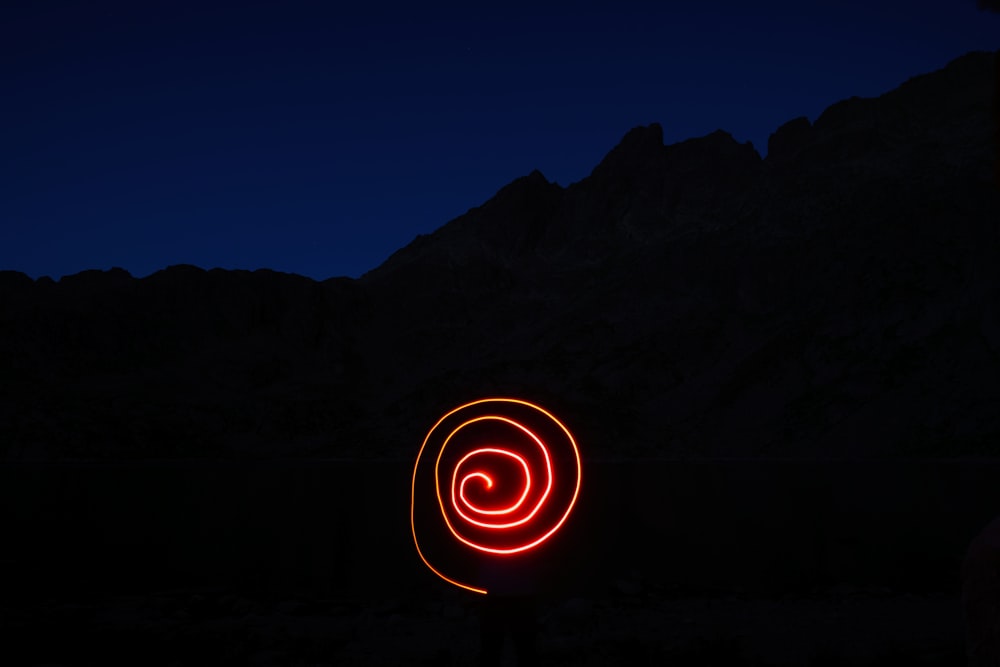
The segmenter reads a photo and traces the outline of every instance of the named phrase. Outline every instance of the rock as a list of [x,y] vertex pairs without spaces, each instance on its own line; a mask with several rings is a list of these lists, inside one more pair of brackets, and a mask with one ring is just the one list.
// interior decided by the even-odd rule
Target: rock
[[768,139],[767,154],[767,162],[775,164],[787,162],[794,159],[804,147],[808,145],[813,139],[813,130],[812,125],[807,117],[798,117],[787,122],[778,128]]
[[595,632],[597,625],[598,615],[593,601],[586,598],[573,598],[550,611],[543,621],[547,630],[557,635],[576,635]]
[[0,273],[0,376],[0,454],[10,460],[335,457],[408,458],[429,420],[471,396],[531,392],[588,435],[588,454],[597,457],[836,457],[986,456],[1000,452],[1000,415],[982,393],[994,383],[999,316],[990,304],[1000,289],[996,227],[1000,206],[991,187],[993,126],[989,113],[995,82],[995,54],[971,53],[876,98],[843,100],[824,111],[812,126],[801,117],[783,125],[771,136],[767,161],[723,131],[665,146],[659,124],[633,128],[582,181],[562,188],[536,171],[500,189],[493,198],[406,246],[360,280],[316,281],[271,271],[223,271],[176,265],[139,280],[120,269],[83,272],[56,282]]
[[300,615],[307,611],[306,605],[299,601],[295,600],[286,600],[276,604],[274,608],[274,613],[282,615],[293,616]]
[[639,597],[644,591],[641,573],[636,570],[632,570],[616,579],[613,586],[614,590],[621,595],[629,597]]

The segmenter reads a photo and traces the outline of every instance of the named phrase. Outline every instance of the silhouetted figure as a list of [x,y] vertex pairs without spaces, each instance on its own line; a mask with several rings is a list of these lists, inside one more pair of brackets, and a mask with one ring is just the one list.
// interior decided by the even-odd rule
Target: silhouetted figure
[[497,667],[501,664],[506,636],[511,636],[518,666],[525,667],[537,664],[537,643],[536,598],[538,586],[536,571],[529,557],[522,555],[486,558],[481,566],[481,583],[488,592],[482,603],[480,622],[480,635],[481,643],[480,664],[484,667]]
[[969,546],[962,567],[962,602],[966,625],[966,652],[969,665],[973,667],[1000,667],[1000,517],[997,517],[981,531]]

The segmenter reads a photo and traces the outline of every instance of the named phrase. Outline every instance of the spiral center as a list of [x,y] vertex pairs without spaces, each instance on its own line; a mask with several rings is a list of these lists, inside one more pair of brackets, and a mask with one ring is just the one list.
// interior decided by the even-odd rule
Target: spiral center
[[[515,511],[523,504],[531,489],[531,476],[529,466],[526,460],[518,454],[509,450],[493,447],[484,447],[469,452],[459,460],[454,469],[452,480],[452,505],[459,514],[473,523],[486,527],[491,524],[478,523],[465,517],[461,510],[462,506],[476,514],[487,516],[497,516],[509,514]],[[522,490],[520,497],[510,505],[494,509],[486,509],[467,496],[466,487],[470,481],[476,480],[485,485],[488,490],[492,491],[494,486],[493,478],[485,472],[478,470],[467,474],[457,483],[458,476],[465,463],[472,457],[479,457],[486,455],[497,455],[510,458],[519,463],[523,473]],[[458,501],[455,496],[456,482],[458,487]]]

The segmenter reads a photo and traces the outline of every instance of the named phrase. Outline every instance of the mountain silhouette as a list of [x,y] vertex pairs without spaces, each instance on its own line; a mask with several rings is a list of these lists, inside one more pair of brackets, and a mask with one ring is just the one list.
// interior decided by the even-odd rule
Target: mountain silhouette
[[0,374],[0,449],[7,460],[329,457],[411,458],[436,417],[463,401],[490,395],[517,395],[547,406],[571,425],[589,457],[773,457],[844,458],[996,456],[1000,449],[1000,237],[1000,194],[993,185],[995,55],[976,51],[873,99],[853,98],[832,104],[814,122],[798,117],[776,129],[766,157],[722,131],[667,146],[657,124],[631,129],[585,179],[563,188],[536,171],[511,183],[482,205],[415,240],[358,280],[340,278],[319,282],[289,274],[175,266],[138,280],[123,270],[87,271],[57,281],[0,271]]

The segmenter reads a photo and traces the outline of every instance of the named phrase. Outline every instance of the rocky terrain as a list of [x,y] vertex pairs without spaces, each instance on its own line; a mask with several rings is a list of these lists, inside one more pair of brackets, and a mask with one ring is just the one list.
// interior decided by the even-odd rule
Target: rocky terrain
[[[360,666],[472,667],[477,664],[480,600],[450,592],[426,597],[403,596],[374,600],[311,598],[274,599],[219,589],[187,589],[38,600],[13,608],[7,598],[0,607],[6,657],[16,656],[10,665],[121,665]],[[623,582],[603,595],[543,601],[538,605],[539,664],[551,667],[664,664],[678,665],[806,666],[963,665],[962,627],[957,599],[946,596],[892,596],[878,589],[836,589],[782,600],[740,596],[692,597],[672,591],[635,587]],[[504,665],[516,664],[509,641]]]
[[122,270],[88,271],[56,281],[3,271],[0,280],[0,451],[7,460],[317,457],[410,458],[435,418],[460,401],[491,394],[516,394],[544,404],[569,422],[591,456],[736,457],[980,457],[1000,452],[997,372],[1000,368],[1000,197],[993,179],[995,53],[972,53],[873,99],[850,98],[831,106],[814,121],[791,119],[771,136],[766,157],[722,131],[664,147],[659,125],[633,128],[586,179],[563,188],[536,171],[502,188],[492,199],[403,248],[360,280],[338,278],[320,282],[292,275],[174,266],[139,280]]

